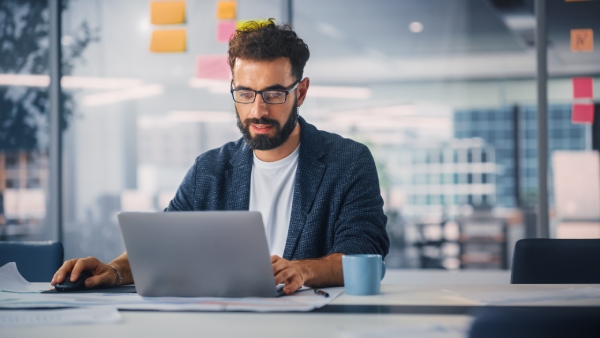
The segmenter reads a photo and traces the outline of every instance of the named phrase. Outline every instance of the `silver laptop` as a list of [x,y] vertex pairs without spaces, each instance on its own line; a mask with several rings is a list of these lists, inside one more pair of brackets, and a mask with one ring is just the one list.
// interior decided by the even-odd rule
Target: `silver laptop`
[[117,215],[128,255],[137,293],[143,296],[154,297],[275,297],[281,293],[276,287],[265,233],[261,215],[257,212],[241,211],[207,211],[203,212],[123,212]]

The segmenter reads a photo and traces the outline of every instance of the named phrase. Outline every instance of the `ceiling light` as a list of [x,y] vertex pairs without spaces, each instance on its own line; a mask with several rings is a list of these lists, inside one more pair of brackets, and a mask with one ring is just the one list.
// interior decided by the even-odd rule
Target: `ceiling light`
[[139,86],[126,89],[95,94],[85,96],[82,100],[82,106],[96,106],[130,100],[153,96],[159,95],[164,92],[164,86],[160,84],[148,84],[150,85]]
[[351,87],[319,86],[310,86],[308,94],[311,97],[341,98],[358,99],[366,99],[371,98],[372,92],[370,88],[362,87]]
[[173,121],[182,122],[202,122],[225,123],[235,123],[235,114],[228,112],[202,111],[180,111],[170,111],[168,114],[169,119]]
[[[61,85],[65,88],[105,89],[116,89],[133,87],[142,85],[143,81],[139,79],[127,78],[116,78],[88,77],[62,76]],[[39,87],[48,87],[50,82],[50,77],[46,75],[7,74],[0,74],[0,86],[16,86]]]
[[409,30],[414,33],[419,33],[422,31],[424,27],[422,23],[420,22],[418,22],[414,21],[416,22],[411,22],[409,25]]

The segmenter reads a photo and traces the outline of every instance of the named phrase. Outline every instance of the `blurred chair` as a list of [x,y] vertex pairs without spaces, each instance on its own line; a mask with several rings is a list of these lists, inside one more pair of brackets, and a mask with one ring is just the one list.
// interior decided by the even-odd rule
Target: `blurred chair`
[[511,278],[511,284],[595,284],[600,283],[600,239],[523,239],[516,242],[513,259]]
[[15,262],[20,273],[24,278],[30,282],[50,282],[55,272],[63,263],[64,252],[62,243],[49,241],[41,242],[22,242],[11,241],[7,242],[0,242],[0,267],[9,262]]
[[525,307],[521,308],[494,308],[482,309],[473,314],[475,318],[468,333],[468,338],[562,338],[567,337],[588,338],[595,338],[600,337],[600,309],[594,307],[588,308],[584,307],[578,308],[530,308]]

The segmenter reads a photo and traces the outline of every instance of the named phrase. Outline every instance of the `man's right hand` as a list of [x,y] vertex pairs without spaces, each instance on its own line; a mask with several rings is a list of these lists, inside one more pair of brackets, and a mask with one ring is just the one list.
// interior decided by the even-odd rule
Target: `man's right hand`
[[117,274],[113,268],[94,257],[90,257],[85,258],[73,259],[65,261],[59,269],[54,275],[51,282],[52,287],[63,282],[67,273],[71,272],[70,280],[75,282],[83,270],[87,270],[91,272],[93,276],[87,279],[84,284],[86,288],[99,287],[111,287],[116,285],[118,277]]

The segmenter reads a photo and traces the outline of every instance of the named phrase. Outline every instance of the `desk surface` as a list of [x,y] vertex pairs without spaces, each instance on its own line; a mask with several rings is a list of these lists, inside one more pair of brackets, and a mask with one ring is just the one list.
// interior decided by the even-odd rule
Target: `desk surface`
[[[73,326],[55,326],[35,328],[20,328],[0,329],[1,337],[42,337],[47,338],[71,336],[86,337],[191,337],[208,336],[231,337],[355,337],[354,333],[369,330],[405,330],[412,327],[434,324],[467,327],[471,319],[465,314],[444,315],[400,314],[392,312],[388,314],[342,313],[313,312],[309,313],[218,313],[196,312],[136,312],[123,311],[124,322],[116,324]],[[442,306],[471,307],[482,304],[467,296],[482,295],[489,297],[502,292],[526,292],[538,295],[542,293],[549,294],[570,288],[574,290],[591,287],[583,285],[395,285],[383,284],[380,296],[351,296],[343,294],[332,302],[331,307],[339,307],[360,305],[386,307],[413,306],[438,307]],[[582,299],[550,298],[545,300],[516,302],[520,306],[561,306],[595,308],[600,308],[600,299]],[[505,305],[515,305],[515,302],[507,301]]]

